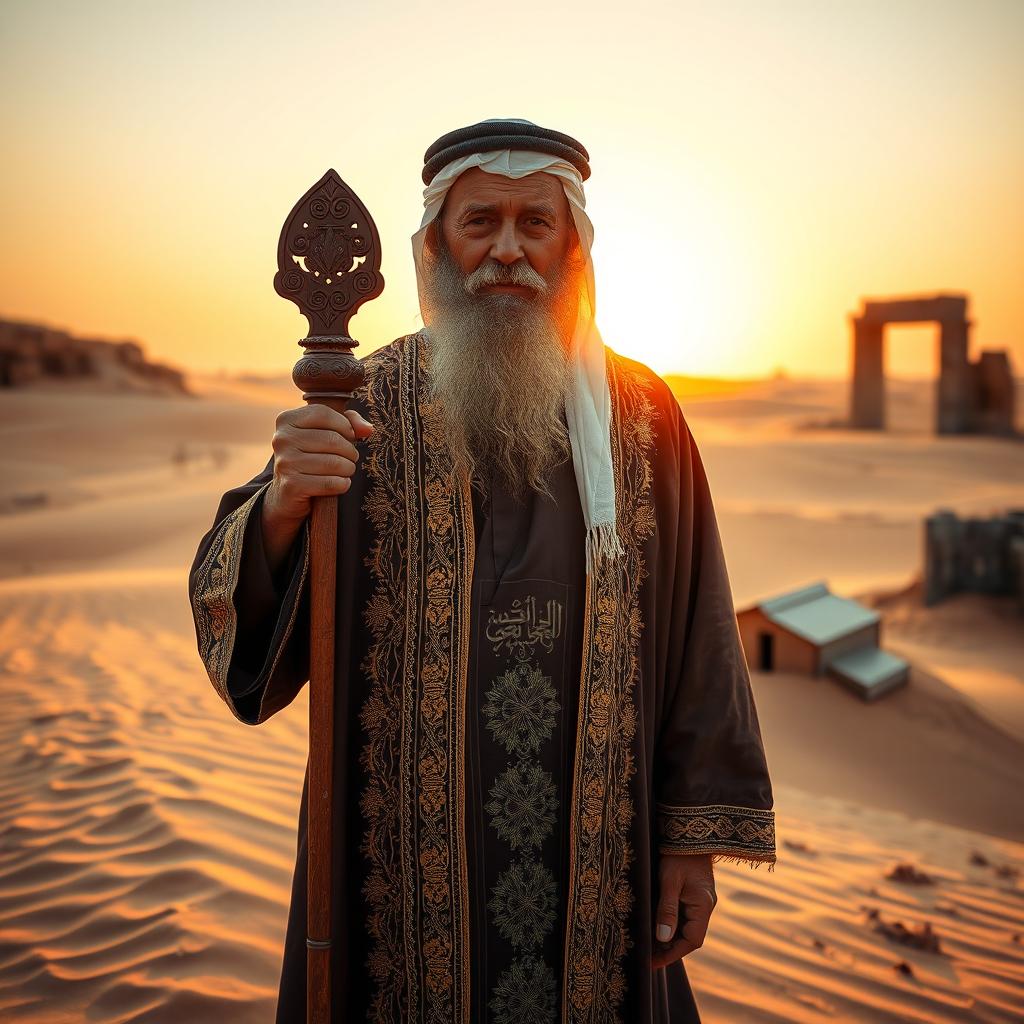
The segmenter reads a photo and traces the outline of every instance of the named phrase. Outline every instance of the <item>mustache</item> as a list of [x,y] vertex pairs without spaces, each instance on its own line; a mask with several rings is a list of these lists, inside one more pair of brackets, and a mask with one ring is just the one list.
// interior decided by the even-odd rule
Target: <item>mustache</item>
[[523,258],[511,264],[504,264],[489,258],[464,278],[463,287],[468,294],[475,295],[484,287],[498,285],[525,286],[539,293],[546,293],[549,289],[548,282]]

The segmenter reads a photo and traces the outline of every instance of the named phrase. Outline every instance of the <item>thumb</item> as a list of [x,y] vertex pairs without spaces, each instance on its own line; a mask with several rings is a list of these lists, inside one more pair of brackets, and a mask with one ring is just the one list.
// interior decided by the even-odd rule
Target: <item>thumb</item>
[[344,414],[350,421],[357,439],[364,439],[372,434],[375,428],[371,422],[367,420],[354,410],[345,410]]
[[669,881],[667,884],[663,884],[656,913],[656,938],[658,942],[666,943],[672,940],[676,933],[680,901],[680,891],[677,883]]

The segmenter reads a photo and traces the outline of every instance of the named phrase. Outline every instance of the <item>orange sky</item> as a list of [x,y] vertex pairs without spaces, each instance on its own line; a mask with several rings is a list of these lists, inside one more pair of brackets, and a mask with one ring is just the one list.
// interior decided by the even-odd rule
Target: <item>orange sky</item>
[[[385,293],[352,322],[363,352],[419,326],[409,239],[420,219],[422,150],[446,130],[492,116],[524,117],[577,136],[592,154],[587,207],[595,224],[599,322],[607,344],[664,372],[753,376],[781,366],[798,375],[845,373],[849,361],[848,316],[862,297],[963,290],[971,294],[975,353],[982,347],[1010,347],[1019,376],[1024,366],[1024,3],[956,0],[603,3],[283,4],[254,2],[7,2],[0,15],[4,187],[0,192],[0,316],[49,321],[77,333],[139,338],[160,359],[200,369],[289,370],[306,323],[272,288],[278,233],[295,199],[331,165],[359,192],[377,221],[384,245]],[[934,327],[904,327],[889,330],[888,367],[895,373],[935,372]]]

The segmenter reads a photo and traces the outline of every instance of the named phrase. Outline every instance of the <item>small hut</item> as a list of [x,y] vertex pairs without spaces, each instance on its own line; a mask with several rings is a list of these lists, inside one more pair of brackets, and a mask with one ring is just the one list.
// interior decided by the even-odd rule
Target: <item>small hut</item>
[[905,660],[880,649],[881,615],[855,601],[832,594],[824,582],[818,582],[761,602],[738,612],[739,629],[748,664],[753,669],[764,672],[779,671],[797,672],[815,676],[829,674],[866,700],[872,700],[907,682],[910,666]]

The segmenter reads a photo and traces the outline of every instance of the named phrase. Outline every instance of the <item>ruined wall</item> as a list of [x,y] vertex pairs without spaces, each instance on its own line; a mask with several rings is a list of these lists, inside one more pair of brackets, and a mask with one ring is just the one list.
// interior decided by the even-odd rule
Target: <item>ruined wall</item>
[[1008,354],[1005,350],[983,350],[977,361],[970,363],[972,403],[969,420],[971,432],[994,435],[1012,435],[1015,431],[1015,386]]
[[989,518],[960,518],[948,510],[941,510],[925,519],[924,558],[924,600],[927,605],[935,604],[950,594],[962,591],[1016,595],[1020,607],[1024,609],[1024,508]]

